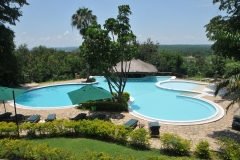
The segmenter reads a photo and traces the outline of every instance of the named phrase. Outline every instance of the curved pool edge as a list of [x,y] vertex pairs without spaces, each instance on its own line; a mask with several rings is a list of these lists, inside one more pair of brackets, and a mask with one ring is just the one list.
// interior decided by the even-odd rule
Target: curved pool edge
[[[134,116],[147,121],[153,122],[157,122],[161,124],[181,125],[197,125],[201,124],[210,123],[216,121],[220,119],[224,116],[224,109],[222,107],[215,103],[205,99],[201,98],[195,98],[206,102],[211,104],[216,108],[217,112],[214,116],[211,116],[207,118],[198,120],[190,121],[174,121],[159,119],[154,118],[143,115],[133,110],[132,111],[131,105],[134,100],[133,96],[132,98],[131,96],[129,102],[128,100],[128,105],[129,113]],[[185,97],[187,97],[186,95]]]
[[131,97],[128,104],[129,113],[134,116],[144,120],[151,121],[156,121],[163,124],[182,125],[195,125],[209,123],[216,121],[220,119],[224,116],[225,113],[223,108],[219,105],[209,100],[202,98],[204,95],[208,95],[206,93],[198,91],[186,90],[184,90],[169,88],[161,86],[161,83],[172,81],[172,82],[177,81],[184,82],[188,82],[200,84],[208,84],[210,83],[198,82],[188,81],[180,80],[176,80],[170,79],[172,80],[161,81],[163,82],[157,82],[155,85],[160,88],[168,90],[182,91],[187,92],[197,93],[200,94],[200,95],[193,97],[188,96],[184,95],[177,95],[183,97],[197,99],[203,101],[207,102],[205,103],[209,103],[216,109],[216,113],[211,116],[208,117],[203,119],[188,121],[173,121],[161,119],[154,118],[143,115],[133,110],[132,111],[131,104],[134,100],[134,99],[135,98]]
[[[73,108],[79,105],[60,106],[52,107],[37,107],[27,106],[16,103],[15,102],[16,108],[26,109],[33,110],[47,110],[62,109]],[[27,92],[33,90],[39,89],[42,88],[55,86],[68,85],[77,85],[75,84],[80,85],[95,84],[96,84],[100,83],[97,81],[96,82],[86,83],[71,83],[57,84],[42,86],[37,87],[33,88],[30,89],[25,92]],[[7,101],[7,102],[10,106],[14,107],[14,102],[12,101]]]

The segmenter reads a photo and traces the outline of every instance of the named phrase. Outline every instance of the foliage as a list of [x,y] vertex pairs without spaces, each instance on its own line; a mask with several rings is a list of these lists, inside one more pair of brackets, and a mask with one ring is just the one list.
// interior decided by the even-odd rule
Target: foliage
[[164,45],[160,44],[158,49],[160,52],[165,50],[166,51],[175,53],[179,53],[184,56],[188,57],[190,56],[195,57],[199,55],[204,56],[208,56],[212,54],[211,45]]
[[28,160],[35,159],[64,159],[62,160],[68,159],[68,160],[72,159],[72,160],[77,158],[71,154],[70,151],[65,149],[63,150],[56,148],[50,149],[49,144],[40,144],[36,146],[29,142],[30,141],[22,140],[15,140],[7,139],[3,139],[1,140],[0,141],[0,158],[17,159],[24,159]]
[[[83,60],[79,55],[79,53],[71,52],[58,51],[55,49],[51,48],[47,48],[43,46],[36,47],[31,50],[28,49],[26,44],[22,45],[20,45],[15,52],[15,53],[17,57],[20,71],[23,76],[24,79],[22,83],[27,82],[43,82],[51,80],[55,81],[60,80],[65,80],[74,78],[76,72],[77,73],[81,73],[81,71],[86,67],[84,66],[83,65]],[[83,77],[83,75],[79,76]]]
[[[89,38],[87,34],[86,33],[90,25],[97,22],[97,16],[92,14],[92,10],[87,9],[89,8],[82,7],[77,10],[76,13],[72,15],[71,23],[72,27],[76,27],[79,31],[79,32],[83,37],[84,38]],[[91,72],[90,69],[88,55],[92,53],[90,52],[85,52],[87,56],[86,59],[87,77],[87,82],[89,82],[90,72]]]
[[229,138],[219,137],[217,142],[218,145],[220,145],[220,149],[221,153],[220,156],[224,158],[223,159],[231,160],[235,160],[239,159],[240,155],[240,146],[237,142],[232,139]]
[[0,13],[0,24],[2,23],[6,23],[6,22],[10,24],[11,25],[15,25],[15,21],[19,21],[18,17],[22,16],[22,11],[21,13],[20,8],[24,6],[24,5],[28,5],[27,1],[25,0],[1,0],[0,5],[1,10]]
[[[146,42],[140,43],[138,41],[137,45],[139,50],[138,54],[135,55],[136,60],[137,59],[141,59],[143,61],[151,63],[151,61],[156,54],[158,54],[159,43],[155,43],[150,39],[152,38],[148,38]],[[154,64],[153,62],[152,64]]]
[[88,78],[90,79],[86,82],[95,82],[97,80],[93,77],[92,78]]
[[216,85],[215,96],[217,95],[219,91],[223,88],[226,88],[228,92],[223,95],[224,98],[229,97],[227,98],[231,97],[232,101],[231,102],[226,109],[228,110],[230,106],[234,104],[235,103],[240,103],[240,73],[239,73],[235,75],[233,75],[230,77],[226,79],[225,79]]
[[[20,130],[29,133],[25,136],[32,138],[30,137],[47,137],[66,136],[70,136],[93,137],[99,139],[111,140],[120,143],[126,143],[130,133],[132,131],[131,128],[121,125],[116,125],[110,122],[95,119],[91,121],[90,120],[74,121],[70,121],[66,119],[59,119],[52,122],[38,123],[22,123],[20,126]],[[11,126],[7,127],[10,128]]]
[[208,141],[202,140],[196,145],[195,151],[194,149],[194,154],[198,156],[199,158],[210,159],[210,151],[209,146],[210,146]]
[[240,73],[240,63],[238,62],[230,62],[232,63],[227,63],[226,66],[226,70],[225,68],[226,71],[224,75],[224,77],[228,78],[232,76],[230,75],[235,75],[239,73]]
[[[128,102],[130,98],[130,94],[127,92],[123,92],[122,95],[122,99],[124,102]],[[115,92],[112,93],[115,98],[119,97],[117,96],[119,95]]]
[[215,42],[212,46],[212,48],[215,52],[215,54],[221,55],[224,57],[233,57],[237,59],[235,60],[240,60],[239,52],[240,46],[239,40],[240,36],[239,32],[240,24],[239,20],[240,16],[240,5],[239,1],[233,0],[213,0],[213,4],[220,3],[219,10],[222,11],[226,11],[228,15],[224,16],[218,15],[210,20],[210,23],[205,26],[206,28],[207,36],[209,40]]
[[97,107],[97,111],[128,111],[128,105],[125,101],[119,102],[103,101],[95,101],[93,102],[85,102],[81,104],[81,105],[77,107],[80,108],[91,110],[92,105]]
[[164,133],[164,134],[160,136],[160,140],[162,143],[162,149],[164,149],[166,151],[170,151],[176,154],[181,155],[188,155],[191,147],[191,141],[186,139],[184,139],[179,136],[175,134],[169,133]]
[[[127,73],[129,70],[130,64],[125,63],[125,66],[123,66],[123,61],[128,61],[132,59],[137,51],[137,49],[135,46],[136,37],[130,29],[129,19],[128,17],[131,13],[129,5],[123,5],[118,7],[119,13],[116,19],[110,18],[105,21],[104,28],[107,30],[101,29],[101,25],[94,23],[90,26],[86,32],[86,36],[83,37],[84,41],[80,49],[81,53],[85,59],[89,62],[89,68],[98,70],[99,73],[103,75],[107,79],[110,91],[115,90],[118,94],[118,101],[120,102],[122,99],[122,94],[124,90],[126,83],[127,77]],[[120,72],[114,67],[119,61],[121,66]],[[109,35],[110,31],[112,34],[112,39]],[[118,39],[115,41],[114,35]],[[103,61],[99,61],[100,58]]]
[[[20,10],[21,7],[29,4],[24,0],[19,0],[15,1],[9,0],[1,0],[0,5],[1,10],[0,11],[0,57],[1,61],[0,70],[0,85],[5,86],[13,86],[17,84],[17,78],[19,75],[17,61],[16,56],[13,54],[15,46],[13,39],[15,38],[14,33],[9,27],[5,27],[4,23],[7,23],[11,25],[15,25],[15,21],[18,21],[18,18],[23,15],[22,14]],[[8,63],[10,62],[15,62],[13,63]]]
[[143,128],[138,128],[140,129],[135,130],[132,132],[131,133],[129,137],[130,137],[130,145],[140,148],[144,148],[142,149],[148,148],[150,144],[149,143],[149,139],[150,137],[148,132]]
[[218,55],[214,55],[210,58],[212,58],[212,68],[214,72],[215,75],[216,73],[221,76],[223,76],[225,72],[226,68],[226,61],[224,57]]
[[88,30],[89,25],[93,24],[92,23],[97,21],[97,16],[92,14],[92,10],[87,9],[89,8],[81,7],[83,8],[79,8],[76,12],[76,13],[72,15],[71,22],[72,27],[76,27],[79,31],[79,33],[83,36],[87,35],[86,34],[87,28]]
[[17,127],[15,123],[11,122],[7,123],[8,122],[0,122],[0,136],[7,137],[13,136],[17,134]]
[[14,39],[14,32],[9,28],[5,27],[5,26],[0,24],[0,57],[1,61],[0,70],[0,85],[5,86],[13,86],[17,84],[17,78],[19,74],[18,69],[17,63],[14,63],[18,61],[17,60],[13,52],[15,47],[13,39]]

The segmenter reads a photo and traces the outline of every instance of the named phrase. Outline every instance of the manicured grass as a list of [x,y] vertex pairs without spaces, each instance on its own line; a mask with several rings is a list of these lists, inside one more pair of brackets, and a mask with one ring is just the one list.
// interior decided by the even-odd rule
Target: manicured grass
[[[145,151],[139,150],[135,150],[131,148],[124,146],[106,142],[95,140],[83,138],[52,138],[48,139],[40,139],[30,140],[34,143],[40,144],[41,143],[49,143],[51,148],[53,148],[70,149],[72,153],[76,155],[80,158],[84,158],[84,152],[88,150],[92,152],[103,152],[113,157],[121,155],[123,157],[128,157],[132,156],[136,158],[144,160],[145,159],[149,156],[159,156],[171,159],[176,159],[173,157],[168,157],[160,154],[160,151],[156,149],[144,150]],[[186,159],[190,159],[192,158],[184,157],[180,157],[179,158]]]

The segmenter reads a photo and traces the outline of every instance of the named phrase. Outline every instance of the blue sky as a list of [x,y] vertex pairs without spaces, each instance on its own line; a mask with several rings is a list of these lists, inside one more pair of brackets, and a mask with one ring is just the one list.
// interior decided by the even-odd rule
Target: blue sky
[[102,25],[109,18],[116,18],[118,13],[118,6],[127,4],[130,6],[132,13],[130,20],[131,29],[136,36],[138,41],[143,42],[150,38],[155,42],[159,42],[161,44],[212,44],[206,37],[204,25],[206,25],[212,18],[220,13],[218,10],[218,4],[214,5],[212,4],[212,0],[137,0],[69,0],[27,0],[30,5],[25,6],[22,8],[23,16],[19,18],[20,21],[16,23],[16,26],[9,26],[15,31],[15,42],[17,46],[25,43],[30,48],[42,45],[49,47],[62,47],[79,46],[82,42],[82,38],[79,34],[79,31],[71,26],[71,16],[77,11],[79,7],[88,7],[98,18],[98,23]]

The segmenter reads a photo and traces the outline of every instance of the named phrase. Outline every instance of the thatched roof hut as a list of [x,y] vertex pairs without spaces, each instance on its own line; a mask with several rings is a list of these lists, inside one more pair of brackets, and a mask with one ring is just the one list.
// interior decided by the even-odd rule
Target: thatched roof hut
[[[138,59],[134,59],[130,61],[132,62],[131,63],[129,73],[136,73],[134,74],[138,73],[142,74],[143,73],[156,73],[158,71],[156,67],[153,65],[145,62]],[[117,71],[120,72],[121,70],[121,63],[119,62],[116,67]],[[126,62],[128,67],[129,64],[129,61],[125,62],[123,62],[123,66],[125,66]]]

